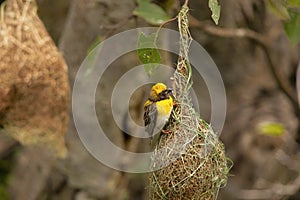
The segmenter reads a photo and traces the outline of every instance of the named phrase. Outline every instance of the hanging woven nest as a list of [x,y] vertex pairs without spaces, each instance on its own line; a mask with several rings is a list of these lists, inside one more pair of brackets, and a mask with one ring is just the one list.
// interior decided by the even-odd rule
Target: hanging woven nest
[[198,113],[194,110],[190,96],[191,78],[191,68],[188,59],[188,49],[191,42],[191,37],[189,33],[187,17],[188,9],[187,5],[184,5],[178,16],[179,30],[181,37],[180,41],[181,47],[177,68],[173,76],[174,80],[174,89],[177,104],[173,110],[171,117],[166,128],[171,132],[168,134],[163,134],[153,153],[152,164],[153,169],[160,169],[151,173],[149,177],[149,200],[163,199],[174,200],[184,199],[189,200],[195,199],[208,200],[213,200],[217,198],[219,188],[226,185],[229,169],[228,160],[225,154],[224,146],[212,129],[205,121],[200,118]]
[[45,147],[51,152],[57,156],[62,157],[66,156],[66,149],[64,140],[64,136],[67,130],[69,97],[69,89],[67,73],[67,67],[63,59],[38,16],[35,1],[31,0],[8,0],[1,4],[0,19],[0,97],[0,124],[4,131],[25,145],[35,145]]

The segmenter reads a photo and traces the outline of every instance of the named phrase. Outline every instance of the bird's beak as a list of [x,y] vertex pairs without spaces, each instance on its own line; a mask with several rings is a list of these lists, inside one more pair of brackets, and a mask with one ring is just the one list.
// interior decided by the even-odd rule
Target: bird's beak
[[173,98],[174,99],[173,91],[172,88],[168,88],[167,90],[167,94]]

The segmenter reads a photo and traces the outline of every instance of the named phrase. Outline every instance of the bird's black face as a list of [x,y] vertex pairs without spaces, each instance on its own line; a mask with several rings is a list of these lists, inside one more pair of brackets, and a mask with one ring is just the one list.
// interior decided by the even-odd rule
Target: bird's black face
[[158,94],[160,100],[168,99],[172,94],[172,89],[169,88],[165,90],[160,93],[159,92],[159,96]]

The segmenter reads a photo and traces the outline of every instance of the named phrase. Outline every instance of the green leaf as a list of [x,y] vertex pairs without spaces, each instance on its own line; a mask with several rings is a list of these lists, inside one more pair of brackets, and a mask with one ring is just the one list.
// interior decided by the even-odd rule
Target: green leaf
[[150,2],[150,0],[137,0],[138,6],[133,12],[133,14],[140,17],[144,19],[149,23],[153,25],[160,25],[166,21],[170,19],[170,18],[167,14],[162,8],[155,4]]
[[272,12],[278,17],[281,19],[285,20],[290,18],[287,7],[286,1],[284,0],[267,0],[267,5]]
[[300,0],[287,0],[287,2],[288,6],[293,7],[295,7],[300,6]]
[[290,41],[293,45],[296,45],[300,40],[300,13],[289,10],[290,18],[290,20],[285,22],[284,23],[284,28],[287,35]]
[[138,48],[156,48],[156,33],[153,33],[149,35],[145,35],[142,31],[139,35],[138,42]]
[[143,33],[140,33],[138,40],[138,52],[137,50],[139,60],[144,64],[145,71],[146,71],[149,77],[151,77],[155,72],[157,67],[161,60],[161,57],[159,52],[155,44],[156,35],[157,34],[153,33],[148,36]]
[[284,133],[285,129],[283,125],[278,123],[264,123],[259,126],[259,130],[261,134],[269,135],[274,136],[280,136]]
[[218,24],[218,23],[220,16],[220,6],[218,2],[218,0],[209,0],[208,5],[211,11],[212,11],[212,15],[211,16],[213,20],[216,23],[214,24]]

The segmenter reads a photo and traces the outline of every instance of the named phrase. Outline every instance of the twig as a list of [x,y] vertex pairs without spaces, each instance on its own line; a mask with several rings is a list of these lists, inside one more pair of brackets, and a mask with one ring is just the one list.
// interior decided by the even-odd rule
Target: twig
[[281,74],[276,66],[274,59],[273,61],[273,56],[270,39],[266,36],[256,32],[249,29],[239,28],[234,29],[230,28],[223,28],[201,22],[194,18],[195,17],[190,16],[190,26],[196,28],[200,29],[205,32],[209,34],[225,38],[246,38],[251,39],[257,42],[263,49],[267,59],[268,65],[273,76],[280,90],[285,94],[292,104],[295,109],[299,112],[299,108],[296,93],[293,88],[285,78]]
[[188,6],[188,4],[189,0],[185,0],[184,5],[184,6]]
[[176,20],[177,18],[178,20],[178,16],[175,16],[175,17],[168,20],[163,23],[159,26],[159,30],[164,26],[169,23]]
[[162,27],[171,22],[176,20],[177,18],[178,20],[178,14],[177,16],[168,20],[164,22],[159,26],[157,31],[156,32],[155,39],[155,43],[157,43],[158,35]]

